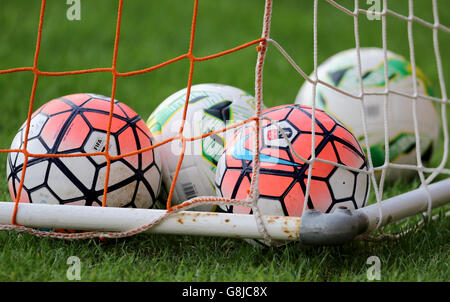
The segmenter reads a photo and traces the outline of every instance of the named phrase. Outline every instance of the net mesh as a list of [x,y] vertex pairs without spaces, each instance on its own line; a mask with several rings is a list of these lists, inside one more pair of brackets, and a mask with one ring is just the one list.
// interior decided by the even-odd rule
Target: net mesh
[[[270,38],[270,30],[273,0],[266,0],[265,5],[261,37],[233,48],[204,57],[195,57],[194,46],[198,7],[198,0],[194,4],[188,52],[157,65],[143,69],[129,72],[119,72],[116,67],[122,16],[123,0],[119,0],[115,36],[113,60],[111,68],[99,68],[60,72],[48,72],[39,70],[38,61],[41,44],[41,38],[47,1],[42,0],[33,66],[0,70],[0,74],[32,71],[34,75],[25,130],[23,149],[2,149],[2,153],[19,152],[24,155],[24,164],[14,208],[14,212],[11,218],[11,224],[1,226],[1,230],[13,230],[30,233],[39,236],[66,239],[81,239],[98,237],[109,238],[117,238],[131,236],[147,230],[174,213],[192,208],[202,204],[240,205],[252,208],[259,230],[266,240],[271,240],[264,223],[257,203],[259,195],[258,187],[260,163],[259,155],[260,138],[258,134],[254,136],[253,162],[250,188],[246,199],[230,199],[213,196],[193,198],[177,205],[172,205],[172,198],[176,182],[184,156],[186,142],[197,140],[247,124],[252,124],[256,134],[260,132],[262,119],[267,119],[276,126],[291,149],[292,154],[312,167],[315,162],[322,162],[354,171],[370,175],[372,188],[378,205],[383,199],[383,189],[387,168],[415,170],[419,175],[421,186],[425,188],[439,175],[449,175],[450,171],[447,167],[449,139],[448,132],[447,111],[448,101],[438,37],[439,33],[450,34],[450,29],[439,22],[437,0],[432,1],[434,24],[415,16],[413,0],[408,1],[408,16],[389,9],[387,0],[382,1],[382,10],[378,12],[359,8],[359,1],[355,0],[353,11],[334,1],[326,0],[330,4],[354,20],[354,36],[360,83],[360,94],[355,95],[328,84],[318,77],[318,0],[314,0],[313,31],[313,53],[314,73],[309,77],[278,42]],[[42,231],[17,224],[16,217],[20,206],[19,202],[26,173],[28,158],[33,157],[67,157],[100,155],[106,158],[107,165],[102,206],[106,206],[108,186],[111,162],[117,159],[145,152],[176,140],[180,140],[182,148],[177,167],[168,195],[165,213],[147,224],[124,232],[101,232],[61,233]],[[274,121],[262,116],[263,92],[263,72],[267,49],[270,45],[279,51],[302,78],[312,84],[314,100],[318,84],[326,86],[341,94],[359,101],[363,124],[368,164],[367,170],[353,168],[318,158],[315,153],[315,103],[312,107],[312,129],[311,158],[304,158],[296,153],[283,129]],[[43,76],[58,76],[83,74],[109,72],[113,75],[111,97],[111,104],[104,152],[76,154],[32,154],[27,151],[27,142],[30,129],[30,123],[35,101],[35,96],[38,79]],[[183,108],[183,120],[177,136],[134,152],[114,156],[109,153],[109,143],[117,79],[121,77],[128,77],[151,72],[181,60],[189,60],[189,68],[186,100]],[[256,109],[252,118],[216,131],[193,137],[185,137],[183,133],[189,101],[194,69],[196,62],[211,60],[252,46],[256,47],[257,53],[255,72],[255,91]],[[416,143],[416,153],[417,165],[411,165],[394,163],[389,161],[389,127],[387,115],[389,99],[391,94],[409,97],[413,103],[413,114]],[[359,25],[360,15],[371,15],[381,19],[382,29],[382,43],[384,54],[384,62],[385,92],[372,92],[364,91],[361,67]],[[409,51],[414,85],[414,93],[409,95],[389,87],[387,64],[387,16],[392,16],[407,23]],[[441,109],[441,120],[443,140],[443,147],[442,157],[437,167],[425,167],[422,161],[417,108],[416,104],[418,99],[423,99],[438,103]],[[422,94],[418,91],[413,29],[413,23],[419,23],[433,31],[433,47],[440,90],[440,98]],[[365,96],[378,95],[384,97],[385,127],[385,161],[382,166],[374,167],[370,150],[364,105]],[[305,202],[309,199],[312,175],[312,169],[308,169],[305,197]],[[428,193],[428,215],[431,211],[431,197]],[[382,220],[383,213],[379,207],[380,224]],[[374,176],[377,171],[381,172],[381,178]],[[308,203],[304,202],[303,214]]]

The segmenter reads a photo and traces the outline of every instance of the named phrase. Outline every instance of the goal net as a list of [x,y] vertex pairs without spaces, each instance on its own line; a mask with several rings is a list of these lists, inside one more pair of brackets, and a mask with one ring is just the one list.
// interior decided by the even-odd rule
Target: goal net
[[[0,75],[33,71],[34,77],[24,135],[24,145],[18,149],[0,149],[1,154],[20,153],[24,157],[24,163],[15,201],[0,203],[0,229],[31,233],[38,236],[71,239],[125,237],[144,232],[221,236],[274,240],[294,240],[309,244],[343,243],[361,235],[370,234],[390,223],[424,213],[429,219],[434,208],[445,206],[450,200],[450,169],[448,157],[449,137],[447,84],[445,80],[445,59],[439,39],[448,38],[450,27],[439,19],[439,8],[448,4],[435,0],[431,1],[432,21],[419,17],[414,8],[414,0],[409,0],[406,10],[399,12],[390,6],[392,1],[383,0],[361,1],[325,1],[311,0],[313,7],[313,39],[312,72],[299,65],[277,40],[277,36],[271,37],[272,6],[276,6],[277,1],[265,0],[261,36],[236,47],[203,57],[195,56],[195,39],[197,19],[203,17],[198,10],[198,1],[193,1],[193,12],[188,51],[184,54],[148,68],[129,72],[120,72],[117,67],[117,58],[121,28],[123,1],[119,0],[112,67],[58,72],[41,71],[38,65],[42,32],[45,25],[46,0],[42,0],[33,66],[0,70]],[[183,119],[177,136],[137,151],[119,155],[111,154],[108,141],[104,151],[80,154],[34,154],[27,151],[27,143],[30,133],[30,122],[33,112],[38,78],[105,72],[112,73],[111,108],[106,138],[110,136],[117,79],[150,73],[181,60],[189,61],[186,99],[182,108]],[[254,135],[251,157],[251,169],[248,192],[244,198],[228,198],[217,196],[197,196],[178,204],[172,202],[176,181],[183,161],[187,143],[244,126],[251,127],[256,134],[261,133],[263,125],[269,121],[274,126],[280,139],[285,141],[295,158],[307,166],[301,193],[305,196],[300,216],[272,216],[261,210],[261,189],[260,184],[261,168],[260,135]],[[184,132],[191,88],[195,80],[194,68],[198,62],[216,59],[247,48],[256,48],[254,82],[255,112],[250,119],[203,135],[187,137]],[[28,158],[71,157],[103,156],[107,162],[102,207],[28,204],[19,202],[27,171]],[[106,207],[107,193],[111,163],[115,160],[158,148],[175,141],[180,142],[182,149],[164,209],[134,209]],[[304,80],[311,102],[311,138],[307,145],[312,146],[310,156],[306,158],[294,150],[285,128],[281,124],[263,115],[263,74],[268,49],[281,55],[291,68],[297,72],[299,80]],[[332,109],[333,98],[351,100],[352,107],[345,108],[349,115],[357,116],[361,126],[359,140],[367,160],[365,168],[351,168],[343,164],[323,159],[316,155],[317,132],[316,119],[321,109]],[[331,213],[321,213],[307,206],[315,190],[313,168],[323,163],[367,176],[370,183],[369,203],[364,207],[352,211],[343,203]],[[356,64],[353,75],[358,86],[351,91],[329,82],[320,71],[320,54],[322,47],[327,47],[319,34],[323,31],[333,32],[333,39],[339,39],[339,23],[333,28],[319,28],[322,18],[329,18],[320,12],[321,5],[329,5],[339,14],[353,21],[354,41],[347,47],[353,49],[352,58]],[[391,56],[388,33],[397,29],[388,27],[387,17],[395,19],[407,29],[407,52],[403,53],[408,63],[405,68],[409,73],[411,89],[406,92],[391,82],[394,76],[389,64]],[[434,58],[436,74],[435,93],[427,93],[419,83],[423,82],[421,71],[417,67],[415,29],[417,25],[429,29],[433,40],[426,55]],[[381,28],[379,63],[377,72],[366,73],[367,58],[363,54],[366,48],[362,46],[360,32],[361,23],[367,24],[371,20],[370,26]],[[423,111],[422,102],[433,104],[438,124],[438,134],[431,143],[425,138],[421,127],[429,116]],[[411,136],[393,136],[392,131],[397,126],[391,117],[396,99],[402,99],[402,117],[409,120]],[[251,208],[251,214],[186,211],[199,206],[210,204]],[[381,146],[373,147],[370,123],[374,109],[381,118],[377,121],[381,134]],[[407,190],[390,190],[394,196],[386,196],[385,189],[393,179],[400,180],[405,176],[397,171],[410,171],[404,181],[410,185]],[[398,161],[396,155],[405,143],[414,163]],[[42,228],[79,230],[83,232],[67,233],[49,231]],[[381,83],[376,90],[366,88],[365,83],[372,80]],[[339,68],[334,75],[341,81],[346,69]],[[433,145],[433,159],[425,158],[429,145]],[[322,101],[328,97],[329,105],[324,107]]]

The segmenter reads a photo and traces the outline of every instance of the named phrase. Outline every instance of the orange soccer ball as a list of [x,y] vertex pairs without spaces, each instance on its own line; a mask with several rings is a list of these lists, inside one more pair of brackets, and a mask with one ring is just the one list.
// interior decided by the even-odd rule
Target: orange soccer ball
[[[20,202],[98,206],[102,205],[107,166],[107,161],[105,155],[82,156],[87,153],[105,152],[111,102],[109,97],[99,95],[80,93],[65,96],[49,101],[33,113],[30,123],[27,151],[32,154],[81,154],[76,157],[29,157],[23,186],[20,196]],[[111,160],[106,206],[148,208],[152,207],[158,193],[161,181],[160,164],[157,154],[152,149],[141,153]],[[114,101],[108,153],[112,156],[130,153],[152,145],[152,136],[144,121],[128,106],[118,101]],[[7,161],[7,172],[9,191],[14,200],[18,194],[19,185],[24,166],[24,154],[19,152],[10,152]],[[19,130],[12,143],[11,149],[22,149],[24,146],[26,123]]]
[[[269,215],[301,216],[303,210],[309,169],[311,165],[296,157],[295,153],[308,160],[311,158],[312,144],[312,107],[296,104],[279,106],[265,110],[262,115],[271,119],[273,123],[266,119],[262,120],[260,136],[260,165],[259,186],[260,196],[258,203],[261,213]],[[363,172],[367,167],[365,155],[357,140],[341,123],[322,110],[315,109],[315,152],[316,158],[343,165],[339,166],[315,160],[312,166],[312,175],[307,209],[315,209],[325,212],[331,212],[339,206],[355,209],[365,205],[369,191],[369,175]],[[247,125],[240,129],[219,160],[216,177],[216,187],[218,195],[234,199],[243,199],[247,197],[250,186],[253,165],[254,127]],[[250,214],[251,208],[241,206],[229,206],[225,208],[229,212]],[[284,131],[288,139],[286,140],[276,126],[275,122]],[[349,171],[346,167],[357,168],[361,171]]]

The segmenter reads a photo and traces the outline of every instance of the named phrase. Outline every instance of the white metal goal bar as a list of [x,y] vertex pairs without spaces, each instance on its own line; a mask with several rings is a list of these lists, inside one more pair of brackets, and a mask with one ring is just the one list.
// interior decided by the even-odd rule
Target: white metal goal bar
[[[87,230],[92,231],[93,237],[115,237],[115,233],[125,233],[130,230],[137,229],[141,226],[152,224],[145,232],[161,234],[196,235],[264,239],[253,215],[186,211],[169,214],[164,210],[74,206],[62,205],[31,204],[23,203],[19,204],[16,221],[20,226],[10,225],[14,209],[14,202],[0,202],[0,230],[9,230],[28,231],[32,228],[41,228]],[[379,205],[383,213],[381,226],[428,211],[428,199],[431,194],[431,208],[440,207],[450,202],[450,178],[430,185],[426,189],[421,188],[387,199],[379,204],[375,204],[355,210],[339,209],[332,213],[327,214],[314,210],[307,210],[302,218],[298,217],[270,216],[262,215],[261,217],[271,238],[276,240],[299,241],[305,245],[318,245],[341,244],[351,241],[358,235],[370,233],[376,229],[379,222]],[[61,238],[71,239],[86,238],[86,236],[77,237],[72,234],[60,234]],[[45,230],[40,233],[45,234]]]

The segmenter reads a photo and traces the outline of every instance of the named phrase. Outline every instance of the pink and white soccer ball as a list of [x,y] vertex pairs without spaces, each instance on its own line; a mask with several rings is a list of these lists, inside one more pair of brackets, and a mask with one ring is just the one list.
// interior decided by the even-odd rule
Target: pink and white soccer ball
[[[64,96],[50,101],[34,112],[30,122],[27,151],[32,154],[81,154],[103,152],[105,151],[111,101],[109,97],[98,95],[82,93]],[[60,157],[28,157],[24,182],[19,202],[97,206],[102,205],[107,165],[106,157],[102,155],[94,156]],[[161,180],[160,161],[153,149],[142,153],[111,160],[106,206],[151,208],[159,192]],[[143,120],[129,106],[115,100],[114,105],[109,144],[109,155],[115,156],[132,152],[152,145],[152,135]],[[10,193],[14,201],[17,195],[24,167],[24,154],[19,152],[10,152],[7,159],[7,176]],[[11,149],[23,149],[27,123],[24,123],[13,140]]]
[[[263,118],[271,118],[262,120],[260,135],[259,158],[260,165],[258,206],[262,214],[282,216],[294,216],[301,217],[304,209],[315,209],[327,213],[332,212],[339,207],[354,209],[363,207],[366,203],[369,192],[369,175],[363,171],[367,169],[367,162],[363,151],[356,139],[341,123],[322,110],[316,109],[315,116],[315,136],[314,145],[316,160],[312,165],[297,156],[310,160],[312,147],[312,110],[310,106],[294,104],[278,106],[263,111]],[[255,139],[255,128],[247,124],[237,133],[234,141],[230,142],[218,163],[215,183],[218,195],[232,199],[244,199],[248,196],[252,177]],[[231,213],[252,214],[252,208],[241,206],[230,206],[225,209]],[[304,205],[308,182],[308,173],[311,168],[312,173],[307,204]],[[283,130],[287,138],[286,140],[279,128]]]

